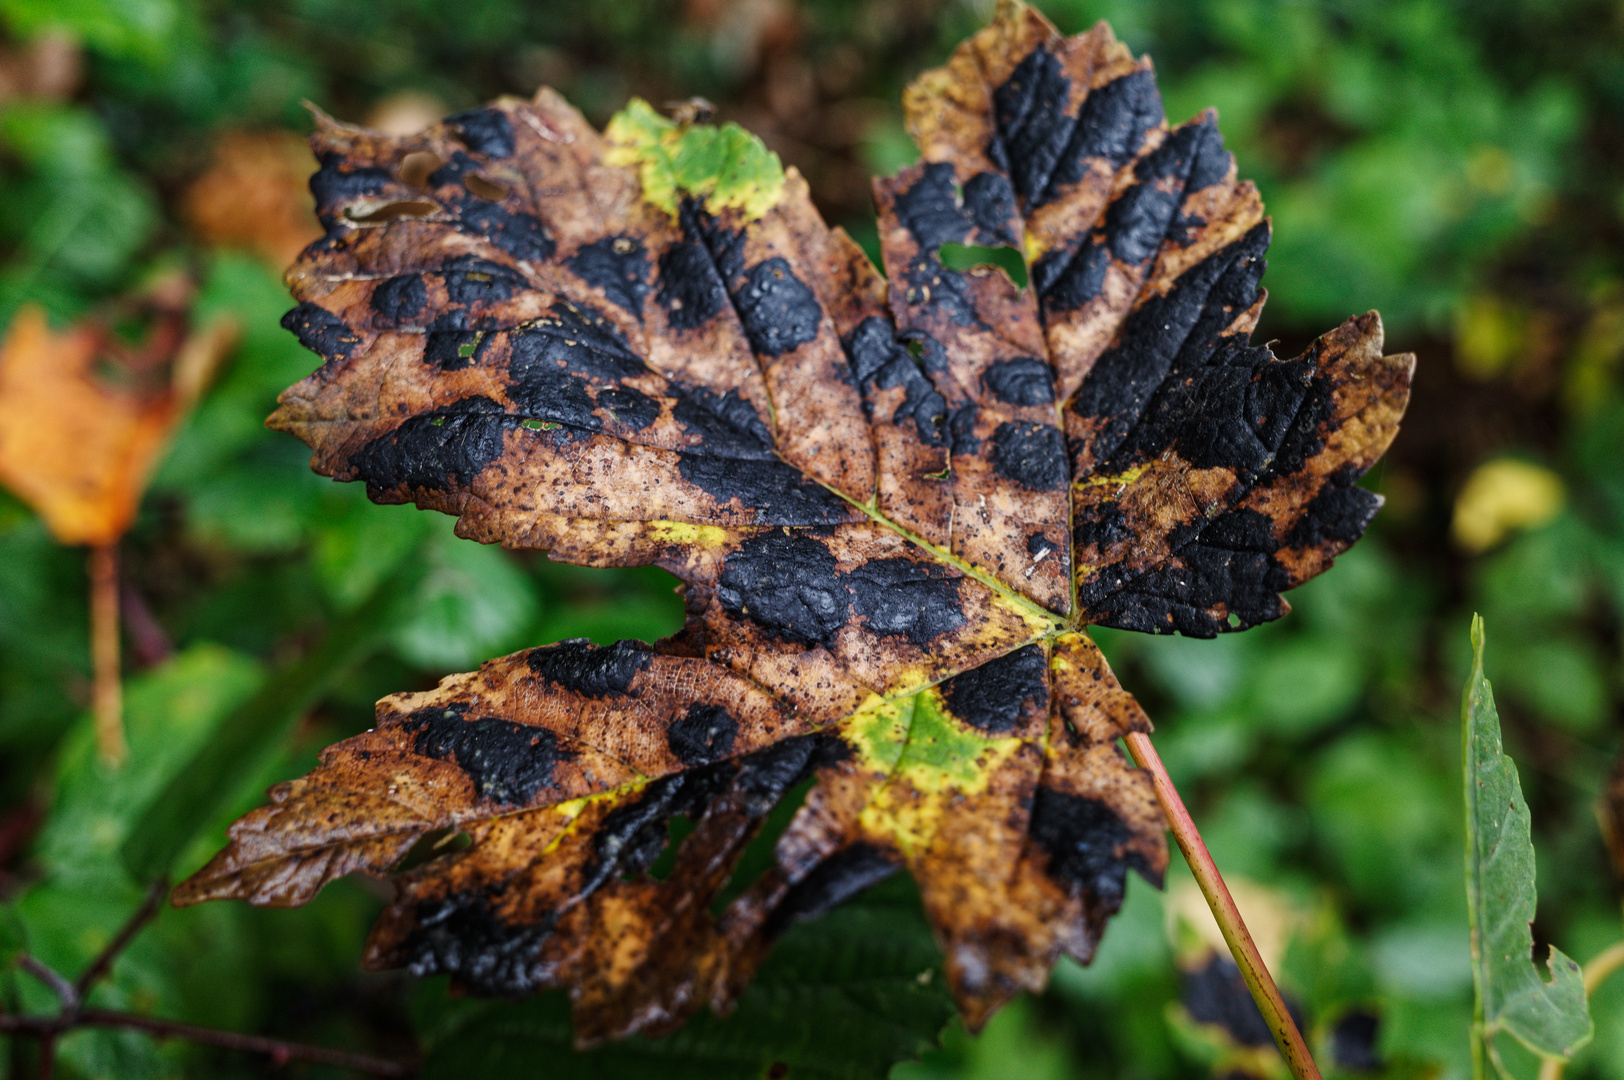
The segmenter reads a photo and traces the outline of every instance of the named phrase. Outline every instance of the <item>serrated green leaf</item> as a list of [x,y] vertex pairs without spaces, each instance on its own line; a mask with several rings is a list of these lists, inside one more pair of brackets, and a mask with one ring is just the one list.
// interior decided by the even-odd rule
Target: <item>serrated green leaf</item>
[[151,799],[130,809],[131,824],[118,850],[123,864],[137,881],[148,881],[167,874],[189,840],[232,800],[273,751],[280,746],[297,720],[335,680],[379,647],[387,631],[412,603],[424,571],[419,559],[409,558],[363,603],[332,626],[323,642],[306,655],[275,672],[200,744]]
[[940,971],[940,956],[922,919],[908,905],[881,902],[872,895],[789,931],[726,1022],[706,1013],[664,1039],[637,1039],[573,1054],[568,1002],[558,993],[515,1004],[440,999],[439,1032],[429,1031],[431,1043],[422,1073],[425,1080],[443,1077],[545,1075],[551,1080],[656,1077],[666,1080],[742,1080],[764,1076],[836,1080],[882,1080],[896,1062],[913,1059],[935,1044],[954,1011]]
[[1466,874],[1476,1012],[1475,1035],[1501,1075],[1509,1077],[1495,1050],[1494,1038],[1503,1031],[1546,1059],[1566,1060],[1593,1036],[1580,966],[1552,945],[1547,963],[1553,977],[1546,983],[1530,959],[1534,943],[1530,927],[1536,908],[1535,855],[1530,833],[1530,815],[1513,761],[1502,751],[1501,732],[1490,684],[1482,672],[1485,637],[1481,616],[1472,623],[1473,667],[1463,698],[1463,749],[1467,834]]

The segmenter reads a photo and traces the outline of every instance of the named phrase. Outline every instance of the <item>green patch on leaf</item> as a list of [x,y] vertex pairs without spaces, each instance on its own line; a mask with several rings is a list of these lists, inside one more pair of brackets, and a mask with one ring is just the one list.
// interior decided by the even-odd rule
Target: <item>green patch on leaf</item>
[[1484,627],[1480,616],[1472,623],[1473,667],[1463,698],[1463,749],[1467,834],[1466,874],[1474,986],[1476,993],[1474,1025],[1474,1074],[1481,1077],[1484,1052],[1502,1076],[1509,1077],[1494,1043],[1502,1031],[1546,1059],[1566,1060],[1593,1035],[1580,966],[1552,945],[1547,963],[1553,977],[1547,984],[1531,961],[1533,942],[1530,926],[1536,907],[1535,856],[1530,833],[1530,812],[1523,797],[1515,764],[1503,753],[1500,727],[1490,685],[1483,673]]
[[606,134],[611,149],[604,159],[608,165],[639,167],[644,199],[675,217],[681,195],[702,197],[711,213],[737,207],[747,219],[761,217],[777,204],[785,179],[780,161],[758,138],[732,122],[720,126],[680,125],[659,115],[646,101],[635,99],[609,123]]

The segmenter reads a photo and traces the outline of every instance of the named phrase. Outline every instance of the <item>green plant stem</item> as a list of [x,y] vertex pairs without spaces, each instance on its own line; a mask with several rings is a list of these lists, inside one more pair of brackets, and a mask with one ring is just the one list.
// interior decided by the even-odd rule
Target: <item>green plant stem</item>
[[[1583,980],[1587,1000],[1592,997],[1599,986],[1610,975],[1624,967],[1624,940],[1610,946],[1594,957],[1583,968]],[[1559,1059],[1549,1058],[1542,1062],[1539,1080],[1560,1080],[1568,1062]]]
[[1158,799],[1171,830],[1207,902],[1236,963],[1295,1080],[1321,1080],[1320,1073],[1263,960],[1218,869],[1149,738],[1136,731],[1125,738],[1135,762],[1151,774]]

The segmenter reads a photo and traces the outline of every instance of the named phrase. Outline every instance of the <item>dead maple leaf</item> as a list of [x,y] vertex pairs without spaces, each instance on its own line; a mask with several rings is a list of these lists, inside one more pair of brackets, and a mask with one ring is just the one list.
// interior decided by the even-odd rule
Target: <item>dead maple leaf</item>
[[[458,514],[460,535],[592,566],[661,565],[684,581],[687,626],[661,643],[574,641],[528,650],[379,703],[376,729],[327,749],[319,767],[233,826],[231,845],[177,891],[178,904],[219,897],[298,905],[336,875],[390,872],[419,841],[465,832],[472,842],[396,875],[397,897],[372,932],[366,964],[450,975],[476,993],[570,988],[580,1041],[672,1028],[701,1004],[725,1010],[784,927],[906,867],[942,944],[951,987],[972,1029],[1021,988],[1039,988],[1060,952],[1087,962],[1132,870],[1159,883],[1168,853],[1149,777],[1123,760],[1115,740],[1151,725],[1083,629],[1088,623],[1207,637],[1281,616],[1282,598],[1360,536],[1380,500],[1354,484],[1390,443],[1406,401],[1413,357],[1384,357],[1377,315],[1355,317],[1289,361],[1251,344],[1269,229],[1253,185],[1238,181],[1211,112],[1169,129],[1150,69],[1101,26],[1067,40],[1029,8],[1006,1],[993,24],[908,88],[905,108],[924,161],[876,187],[886,277],[812,208],[805,182],[739,128],[674,125],[636,101],[599,135],[551,90],[456,116],[414,138],[394,139],[320,119],[314,187],[327,233],[289,273],[299,305],[284,322],[326,362],[285,396],[271,423],[311,444],[319,473],[367,482],[370,496]],[[710,909],[768,811],[815,780],[774,850],[776,864],[715,916]],[[944,244],[1018,248],[1031,271],[1030,289],[986,265],[958,273],[943,262]],[[664,881],[647,875],[675,814],[695,821]]]
[[216,320],[194,334],[186,333],[190,283],[166,278],[137,305],[152,317],[149,332],[139,346],[125,345],[105,322],[90,318],[61,333],[50,330],[44,309],[27,304],[18,311],[0,346],[0,481],[36,510],[59,543],[90,545],[91,625],[96,730],[102,755],[115,764],[124,758],[119,667],[117,544],[132,523],[149,475],[176,424],[185,415],[237,334],[230,320]]
[[125,346],[101,321],[87,320],[60,332],[50,329],[43,309],[29,304],[19,310],[0,345],[0,480],[37,511],[59,543],[103,546],[116,542],[130,526],[151,469],[173,430],[234,338],[234,329],[221,321],[188,338],[183,309],[159,311],[146,340],[138,347]]

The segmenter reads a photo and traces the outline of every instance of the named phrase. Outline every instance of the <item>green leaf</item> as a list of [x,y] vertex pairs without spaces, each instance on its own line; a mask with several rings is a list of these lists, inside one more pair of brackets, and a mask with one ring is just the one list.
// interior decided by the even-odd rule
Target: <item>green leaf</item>
[[272,673],[259,691],[245,701],[204,740],[139,813],[118,851],[125,868],[140,882],[166,875],[191,838],[225,809],[263,764],[266,757],[282,745],[295,722],[338,678],[379,647],[387,631],[416,598],[423,569],[419,558],[406,558],[396,572],[380,584],[363,604],[331,625],[322,643],[302,658]]
[[[1550,1059],[1566,1060],[1594,1035],[1579,965],[1552,946],[1548,960],[1552,980],[1545,983],[1530,958],[1534,946],[1530,926],[1536,907],[1535,854],[1530,835],[1530,815],[1513,761],[1503,753],[1500,728],[1490,685],[1483,673],[1484,629],[1480,615],[1472,621],[1473,667],[1463,698],[1463,748],[1467,833],[1466,874],[1476,1012],[1474,1036],[1502,1076],[1508,1076],[1495,1048],[1494,1037],[1505,1031],[1533,1052]],[[1474,1043],[1475,1072],[1481,1076],[1481,1049]]]
[[546,1075],[550,1080],[655,1077],[665,1080],[740,1080],[764,1076],[837,1080],[883,1080],[896,1062],[913,1059],[935,1044],[954,1011],[940,972],[940,956],[914,904],[885,902],[883,895],[907,891],[887,884],[856,901],[788,931],[727,1021],[705,1012],[673,1035],[660,1039],[638,1038],[574,1054],[567,999],[555,993],[519,1003],[441,1000],[438,1031],[432,1020],[424,1033],[431,1044],[421,1074],[427,1080],[444,1077]]

